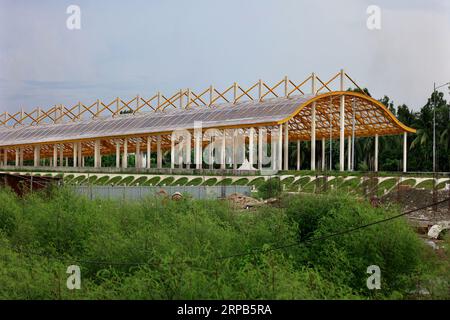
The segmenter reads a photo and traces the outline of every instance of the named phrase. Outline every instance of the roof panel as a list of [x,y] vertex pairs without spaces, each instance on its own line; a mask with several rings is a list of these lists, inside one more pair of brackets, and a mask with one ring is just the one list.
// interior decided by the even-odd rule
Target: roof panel
[[193,129],[195,121],[202,121],[203,128],[239,125],[256,125],[260,123],[276,122],[284,119],[295,111],[299,105],[310,99],[312,95],[303,95],[286,98],[275,98],[262,101],[247,101],[239,103],[226,103],[211,107],[196,108],[161,112],[152,112],[136,115],[128,114],[119,116],[115,118],[104,118],[67,123],[22,127],[0,130],[0,146],[9,146],[27,144],[72,141],[82,139],[89,139],[138,134],[153,134],[172,131],[178,129]]

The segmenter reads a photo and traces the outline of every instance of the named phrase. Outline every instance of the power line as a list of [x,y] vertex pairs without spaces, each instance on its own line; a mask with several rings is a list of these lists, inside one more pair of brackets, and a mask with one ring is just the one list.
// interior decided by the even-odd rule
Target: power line
[[417,211],[425,209],[429,207],[450,201],[450,198],[446,198],[446,199],[433,203],[414,209],[405,212],[388,218],[376,221],[349,229],[342,231],[319,237],[306,239],[297,241],[293,243],[288,244],[270,248],[266,249],[259,249],[252,252],[241,253],[233,255],[225,256],[216,259],[227,259],[249,255],[254,254],[261,252],[266,252],[278,250],[287,248],[295,246],[304,243],[308,243],[312,242],[325,240],[334,237],[346,234],[366,228],[371,226],[390,221]]

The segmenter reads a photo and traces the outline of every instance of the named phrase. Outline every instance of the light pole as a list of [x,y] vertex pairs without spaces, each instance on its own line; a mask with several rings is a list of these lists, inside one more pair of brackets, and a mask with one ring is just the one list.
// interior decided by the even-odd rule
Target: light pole
[[437,86],[436,87],[436,83],[434,83],[433,98],[433,172],[436,172],[436,116],[435,118],[436,114],[435,112],[436,110],[436,97],[435,99],[436,94],[436,90],[442,87],[449,85],[449,91],[450,89],[450,82],[447,82],[447,83]]

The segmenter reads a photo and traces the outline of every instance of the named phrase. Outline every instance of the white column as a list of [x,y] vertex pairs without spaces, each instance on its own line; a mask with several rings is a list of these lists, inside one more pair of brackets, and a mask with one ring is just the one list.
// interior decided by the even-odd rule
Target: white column
[[140,145],[140,141],[138,140],[135,145],[135,168],[138,169],[142,167],[141,164],[141,158]]
[[78,151],[77,152],[78,145],[75,141],[73,144],[73,167],[75,168],[77,167]]
[[407,173],[407,132],[404,132],[403,147],[403,172]]
[[62,167],[64,166],[64,146],[65,145],[61,144],[59,146],[59,166]]
[[38,167],[40,164],[40,146],[35,146],[34,149],[34,167]]
[[274,127],[272,128],[271,137],[271,169],[273,170],[277,170],[278,166],[277,163],[277,158],[278,148],[277,144],[278,140],[279,129],[278,127]]
[[351,146],[352,142],[352,137],[349,135],[347,139],[347,170],[350,171],[351,171],[351,154],[352,150]]
[[209,168],[209,169],[213,169],[214,167],[214,147],[215,149],[214,136],[213,138],[212,135],[209,138],[210,144],[209,144],[210,146],[208,154]]
[[[340,160],[339,165],[340,171],[344,171],[345,147],[345,98],[343,94],[340,98]],[[341,81],[340,90],[343,91],[344,89],[344,72],[341,68]]]
[[157,168],[160,169],[162,168],[162,157],[161,142],[162,138],[160,134],[157,137]]
[[248,159],[251,166],[253,167],[254,162],[255,164],[254,153],[254,137],[255,131],[253,127],[252,126],[249,130],[249,157]]
[[149,136],[147,138],[147,156],[146,160],[147,164],[146,165],[147,169],[150,169],[151,167],[151,146],[152,138],[153,137]]
[[284,170],[289,170],[289,128],[288,123],[287,121],[284,125],[284,155]]
[[94,168],[98,168],[99,166],[99,140],[95,140],[94,143]]
[[258,129],[258,167],[259,170],[262,170],[263,160],[263,129],[264,128],[260,127]]
[[237,157],[238,139],[238,129],[234,129],[233,132],[233,144],[232,149],[233,157],[232,155],[233,169],[236,170],[237,170],[237,161],[238,157]]
[[82,165],[83,167],[82,162],[82,157],[83,159],[82,150],[82,144],[83,143],[79,142],[77,144],[77,151],[78,155],[77,156],[78,158],[77,165],[81,167]]
[[375,134],[375,148],[374,165],[374,171],[377,172],[378,172],[378,161],[379,145],[379,141],[378,134]]
[[325,137],[322,137],[322,153],[321,166],[321,170],[324,171],[325,171],[326,163],[326,146],[326,142]]
[[18,167],[19,165],[19,148],[15,148],[15,167]]
[[116,145],[116,168],[120,168],[120,141],[117,140],[115,143]]
[[4,166],[7,166],[8,164],[8,154],[6,148],[4,151]]
[[220,156],[221,163],[220,166],[221,169],[226,169],[226,133],[225,129],[223,130],[222,131],[221,149]]
[[277,162],[278,166],[278,170],[282,170],[283,160],[283,156],[282,158],[283,150],[282,152],[283,146],[283,126],[281,123],[279,126],[278,145],[278,152],[277,156],[278,156]]
[[24,150],[23,148],[19,148],[19,164],[22,168],[24,164]]
[[197,128],[196,128],[194,132],[194,137],[195,141],[194,142],[195,148],[194,153],[195,151],[195,161],[196,169],[201,169],[202,167],[202,136],[201,129]]
[[124,138],[124,147],[122,161],[122,168],[126,169],[128,166],[128,139],[126,138]]
[[300,159],[301,151],[300,149],[301,145],[301,141],[299,140],[297,140],[297,151],[296,149],[297,157],[297,170],[300,170],[301,164],[300,160],[302,159]]
[[54,144],[53,149],[53,167],[57,167],[57,151],[58,145],[56,144]]
[[174,135],[170,135],[171,147],[171,164],[170,162],[171,169],[174,169],[175,161],[174,162],[175,158],[175,148],[174,146],[175,142],[173,136]]

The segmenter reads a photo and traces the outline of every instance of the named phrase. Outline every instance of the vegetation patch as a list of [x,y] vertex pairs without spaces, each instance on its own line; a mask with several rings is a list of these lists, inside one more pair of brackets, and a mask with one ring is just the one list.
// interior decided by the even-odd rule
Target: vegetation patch
[[124,178],[117,184],[122,186],[126,185],[130,185],[130,184],[134,179],[134,177],[132,176],[128,176]]
[[158,176],[155,176],[151,178],[144,183],[144,186],[154,186],[158,184],[158,182],[162,179]]
[[217,182],[216,185],[221,186],[225,186],[229,185],[228,186],[233,184],[232,181],[232,179],[230,178],[227,178],[223,179]]
[[427,179],[417,184],[416,188],[421,189],[423,189],[432,190],[434,185],[434,180],[432,179]]
[[195,178],[193,179],[186,183],[188,184],[185,185],[190,186],[197,186],[201,184],[203,180],[201,179],[203,178]]
[[249,180],[246,178],[239,178],[241,179],[237,179],[235,182],[234,181],[232,185],[239,186],[243,186],[248,184]]
[[120,176],[114,176],[114,177],[110,179],[107,183],[107,184],[112,185],[117,185],[122,179],[122,177]]
[[182,186],[186,185],[187,181],[188,183],[188,178],[186,177],[182,177],[176,180],[176,181],[171,184],[174,186]]
[[[276,207],[256,207],[251,214],[238,214],[226,201],[184,199],[173,201],[160,197],[129,201],[117,200],[93,200],[74,194],[67,188],[56,188],[50,192],[34,193],[21,198],[3,187],[0,191],[0,271],[0,299],[38,299],[42,300],[103,299],[328,299],[450,299],[448,288],[449,250],[450,241],[445,237],[440,257],[419,238],[403,217],[384,223],[373,224],[400,214],[396,207],[372,208],[370,204],[353,197],[334,193],[326,194],[284,196]],[[82,285],[80,290],[68,290],[61,286],[67,278],[67,265],[73,261],[94,261],[95,263],[80,262],[82,269]],[[382,271],[381,290],[367,290],[367,267],[375,263]],[[372,226],[330,237],[326,236],[368,224]],[[430,292],[426,297],[416,295],[418,282],[421,290]],[[235,256],[219,263],[217,257]],[[141,250],[150,244],[152,250]]]
[[81,175],[74,178],[74,179],[70,181],[70,184],[79,184],[83,183],[86,179],[86,176],[85,175]]
[[217,183],[217,179],[215,178],[211,178],[207,179],[205,182],[204,181],[202,185],[207,186],[213,186]]
[[140,177],[134,180],[131,184],[133,186],[141,186],[147,181],[147,177],[145,176],[141,176],[143,177]]
[[169,186],[174,182],[175,178],[172,176],[168,177],[167,177],[159,182],[158,185],[159,186]]

